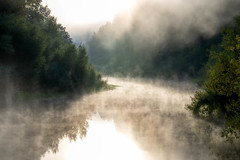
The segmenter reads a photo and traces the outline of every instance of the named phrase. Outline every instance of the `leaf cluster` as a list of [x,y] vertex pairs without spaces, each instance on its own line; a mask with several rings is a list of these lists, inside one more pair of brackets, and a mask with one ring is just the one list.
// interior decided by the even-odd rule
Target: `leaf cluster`
[[188,109],[192,110],[195,115],[197,116],[213,122],[222,122],[225,126],[221,135],[231,141],[235,138],[239,138],[240,134],[240,17],[236,17],[236,26],[231,28],[227,28],[223,30],[223,38],[221,44],[217,47],[213,48],[211,51],[209,63],[211,62],[208,72],[207,80],[205,81],[203,91],[197,91],[192,99],[192,103],[189,105],[187,105]]

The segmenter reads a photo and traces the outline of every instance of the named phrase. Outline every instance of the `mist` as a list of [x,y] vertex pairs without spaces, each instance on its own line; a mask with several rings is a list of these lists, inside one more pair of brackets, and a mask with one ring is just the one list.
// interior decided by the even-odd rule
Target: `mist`
[[170,1],[152,0],[148,1],[144,0],[139,0],[136,5],[132,10],[116,15],[113,21],[106,24],[100,27],[99,31],[95,33],[86,45],[90,62],[102,73],[110,75],[145,77],[157,77],[174,79],[186,79],[199,77],[198,72],[199,74],[208,60],[209,52],[212,46],[217,46],[221,40],[221,32],[224,27],[233,26],[234,22],[233,18],[239,14],[239,10],[240,2],[235,0],[225,1],[227,0],[199,1],[177,0]]
[[[195,85],[191,84],[169,81],[138,79],[126,79],[108,78],[109,84],[116,84],[119,86],[114,90],[100,92],[82,96],[78,96],[74,99],[59,98],[53,101],[32,102],[27,104],[18,104],[14,107],[9,107],[5,112],[1,112],[0,145],[0,149],[1,159],[6,160],[10,159],[29,160],[47,159],[48,152],[57,153],[65,152],[58,147],[62,140],[67,138],[74,142],[77,139],[79,144],[78,136],[83,139],[88,133],[88,129],[93,122],[90,122],[94,114],[98,114],[102,120],[109,122],[114,124],[120,133],[130,135],[138,147],[143,151],[145,160],[157,160],[161,159],[178,160],[209,159],[219,158],[227,155],[231,155],[232,159],[237,159],[237,142],[230,145],[224,142],[224,138],[220,138],[221,131],[219,127],[214,125],[210,125],[206,122],[195,118],[185,109],[185,104],[190,103],[190,97],[197,88]],[[85,155],[84,160],[92,156]],[[94,150],[90,150],[89,153],[94,153]],[[99,133],[94,133],[97,137]]]
[[97,23],[92,24],[78,25],[70,25],[66,28],[70,35],[73,41],[76,45],[79,45],[81,43],[85,44],[90,40],[93,33],[98,31],[98,28],[103,25],[105,24],[103,22],[99,22]]
[[136,5],[131,11],[116,15],[112,23],[111,29],[112,37],[115,37],[115,40],[122,36],[124,34],[128,32],[133,38],[136,43],[136,48],[140,46],[142,42],[152,44],[159,44],[163,45],[167,43],[175,42],[184,44],[192,42],[198,35],[202,35],[210,37],[217,33],[220,28],[227,25],[231,22],[233,17],[239,14],[239,10],[240,2],[236,0],[214,0],[210,1],[204,0],[197,0],[193,1],[189,0],[173,0],[169,1],[157,0],[139,0]]
[[[0,75],[0,160],[67,160],[83,159],[88,160],[136,159],[149,160],[210,160],[215,159],[238,160],[240,156],[239,123],[239,112],[238,108],[239,100],[239,52],[233,53],[231,45],[226,44],[227,50],[222,49],[224,37],[221,32],[224,27],[235,27],[233,18],[239,14],[240,0],[172,0],[168,1],[160,0],[138,0],[133,8],[116,15],[112,22],[98,22],[79,26],[78,23],[68,24],[67,28],[58,23],[57,19],[50,14],[50,9],[41,5],[38,0],[25,1],[19,0],[16,4],[12,1],[5,1],[0,9],[0,28],[1,32],[0,39]],[[211,52],[216,52],[214,56],[224,54],[223,59],[231,65],[227,69],[232,70],[225,76],[225,65],[219,62],[216,68],[213,63],[218,59],[212,59]],[[240,31],[229,36],[235,50],[240,51],[238,44]],[[215,81],[209,86],[204,86],[207,76],[207,72],[220,74],[212,77]],[[78,10],[79,0],[67,5]],[[81,15],[88,22],[93,19]],[[199,116],[194,112],[197,105]],[[115,135],[119,135],[128,139],[122,139]],[[230,108],[232,112],[223,113]],[[78,147],[85,143],[87,147]],[[228,130],[230,126],[230,133],[223,133]],[[238,21],[240,29],[240,16]],[[221,87],[225,89],[222,93]]]

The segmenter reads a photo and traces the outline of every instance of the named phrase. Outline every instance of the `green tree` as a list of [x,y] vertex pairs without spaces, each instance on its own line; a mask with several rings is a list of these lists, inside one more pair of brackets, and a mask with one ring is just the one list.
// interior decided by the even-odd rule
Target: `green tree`
[[189,105],[187,105],[188,109],[192,110],[195,115],[204,119],[222,124],[224,122],[224,128],[222,134],[222,136],[226,137],[228,140],[232,140],[234,138],[239,138],[240,132],[240,17],[236,17],[236,26],[232,28],[228,28],[223,31],[223,36],[222,43],[217,47],[211,50],[210,59],[211,64],[208,72],[208,76],[205,82],[204,87],[202,91],[197,91],[192,99],[192,103]]
[[41,6],[41,0],[10,0],[8,1],[0,1],[0,63],[11,65],[15,68],[13,73],[15,80],[21,89],[31,91],[37,89],[43,89],[61,91],[70,91],[82,89],[86,89],[88,87],[97,88],[105,85],[100,76],[88,62],[85,48],[82,44],[78,48],[74,45],[70,36],[62,25],[57,23],[56,18],[50,15],[50,9],[46,6]]

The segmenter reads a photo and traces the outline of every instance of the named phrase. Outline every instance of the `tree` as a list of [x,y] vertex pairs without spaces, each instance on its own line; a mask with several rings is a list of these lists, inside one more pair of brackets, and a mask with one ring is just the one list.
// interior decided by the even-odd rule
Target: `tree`
[[208,73],[208,77],[205,82],[204,87],[202,91],[197,91],[192,99],[192,103],[189,105],[187,105],[188,109],[192,110],[194,114],[198,117],[214,122],[220,123],[224,122],[224,128],[222,134],[225,137],[229,140],[233,140],[233,138],[239,138],[240,134],[240,16],[235,19],[236,23],[236,26],[232,28],[228,28],[224,29],[223,34],[223,38],[221,44],[217,47],[211,50],[210,59],[209,64],[211,61],[210,67]]
[[97,88],[106,84],[99,78],[99,74],[95,72],[95,70],[88,62],[85,49],[82,45],[78,48],[74,45],[70,36],[62,25],[57,23],[57,19],[50,15],[50,10],[46,5],[45,7],[41,5],[41,0],[16,0],[0,1],[0,63],[7,63],[7,65],[11,64],[14,69],[13,76],[21,89],[31,91],[38,89],[43,89],[61,91],[71,91],[88,87]]

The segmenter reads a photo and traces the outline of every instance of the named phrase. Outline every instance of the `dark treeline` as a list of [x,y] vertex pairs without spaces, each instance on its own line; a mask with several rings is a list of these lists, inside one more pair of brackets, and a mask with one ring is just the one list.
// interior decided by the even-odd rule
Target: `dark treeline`
[[88,59],[85,48],[82,44],[77,48],[76,48],[69,35],[61,24],[57,23],[56,18],[50,15],[50,11],[46,6],[41,6],[41,0],[0,0],[0,64],[3,66],[10,66],[14,81],[17,82],[17,86],[24,90],[31,91],[38,89],[44,89],[56,91],[72,91],[76,89],[80,90],[85,88],[100,88],[106,83],[101,80],[101,75],[95,72],[94,68],[88,63]]

